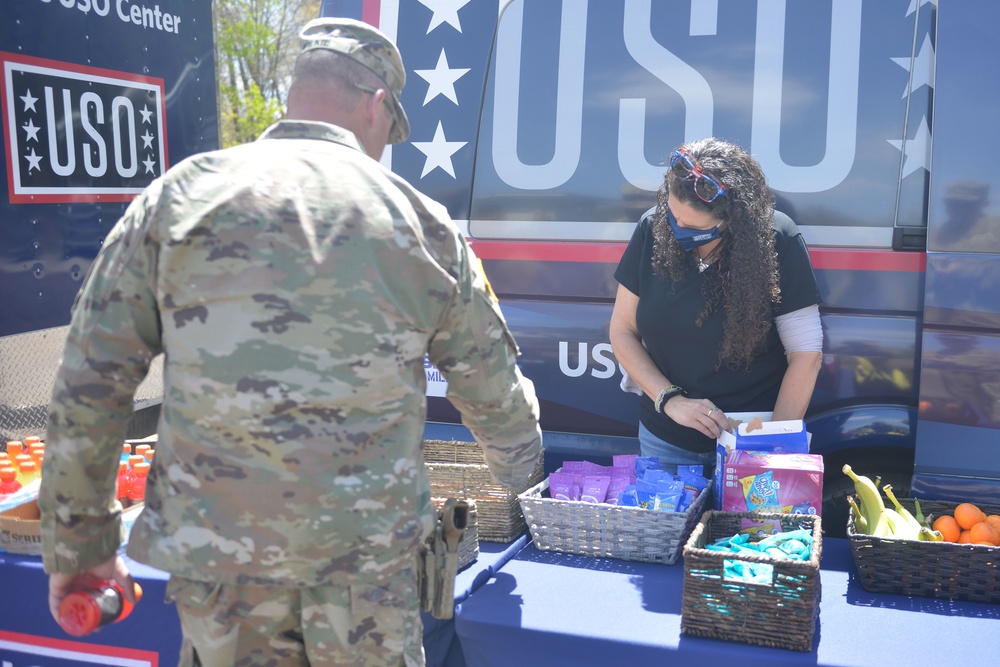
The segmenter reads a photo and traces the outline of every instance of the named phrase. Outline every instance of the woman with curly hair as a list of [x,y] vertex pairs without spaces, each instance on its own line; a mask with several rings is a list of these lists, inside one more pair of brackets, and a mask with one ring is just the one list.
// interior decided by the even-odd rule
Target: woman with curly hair
[[611,345],[636,394],[641,390],[639,436],[642,456],[659,456],[666,470],[681,464],[703,464],[707,475],[714,465],[716,437],[729,428],[726,411],[773,411],[773,420],[803,419],[821,366],[823,338],[818,307],[820,299],[806,244],[791,218],[774,210],[773,197],[759,164],[739,146],[713,138],[682,145],[672,153],[653,215],[640,221],[614,275],[619,283],[610,328]]

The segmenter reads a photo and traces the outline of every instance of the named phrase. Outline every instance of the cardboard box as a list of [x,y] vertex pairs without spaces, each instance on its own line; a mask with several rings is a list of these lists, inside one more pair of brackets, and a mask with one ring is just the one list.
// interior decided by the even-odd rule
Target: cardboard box
[[[736,450],[737,432],[733,432],[723,432],[717,441],[716,456],[716,463],[712,481],[713,489],[713,509],[722,510],[723,484],[724,468],[730,454]],[[758,416],[764,421],[769,421],[772,416],[772,412],[746,412],[742,413],[727,413],[727,418],[743,423],[748,423]]]
[[[7,497],[0,504],[0,551],[17,554],[38,555],[42,554],[40,531],[40,513],[37,502],[39,482],[35,481],[30,485]],[[122,543],[127,543],[131,528],[145,504],[137,503],[122,511]]]
[[40,516],[37,501],[32,500],[24,504],[19,505],[0,514],[0,549],[10,553],[34,555],[41,555]]
[[801,513],[822,515],[824,461],[820,455],[806,454],[787,454],[742,450],[738,449],[730,455],[723,472],[722,511],[736,512]]

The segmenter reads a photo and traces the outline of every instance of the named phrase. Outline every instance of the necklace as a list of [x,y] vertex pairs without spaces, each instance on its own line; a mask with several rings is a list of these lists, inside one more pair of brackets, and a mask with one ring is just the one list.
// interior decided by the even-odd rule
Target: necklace
[[718,259],[718,255],[722,244],[718,244],[703,257],[699,253],[697,266],[699,273],[703,273],[714,262]]

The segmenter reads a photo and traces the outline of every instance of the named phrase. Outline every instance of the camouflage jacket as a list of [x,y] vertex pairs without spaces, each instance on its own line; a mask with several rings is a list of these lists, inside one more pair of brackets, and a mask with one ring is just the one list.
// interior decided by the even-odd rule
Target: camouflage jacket
[[269,128],[257,142],[186,159],[139,195],[110,233],[77,298],[50,409],[41,493],[43,559],[46,571],[77,572],[109,558],[120,545],[120,517],[113,499],[117,465],[134,392],[156,354],[164,351],[164,399],[144,509],[132,530],[127,554],[154,567],[191,578],[252,585],[305,586],[379,581],[407,566],[432,525],[433,510],[421,452],[426,405],[425,354],[448,380],[448,396],[482,447],[496,481],[511,485],[524,482],[542,450],[534,388],[516,367],[516,347],[470,248],[444,209],[365,154],[353,134],[329,124],[283,121]]

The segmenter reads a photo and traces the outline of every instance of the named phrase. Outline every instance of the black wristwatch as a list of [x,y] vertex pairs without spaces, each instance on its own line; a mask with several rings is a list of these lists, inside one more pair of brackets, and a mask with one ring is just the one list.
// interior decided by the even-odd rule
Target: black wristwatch
[[655,409],[658,414],[662,412],[664,406],[668,400],[677,395],[687,396],[687,392],[679,386],[671,384],[671,385],[661,390],[655,402]]

